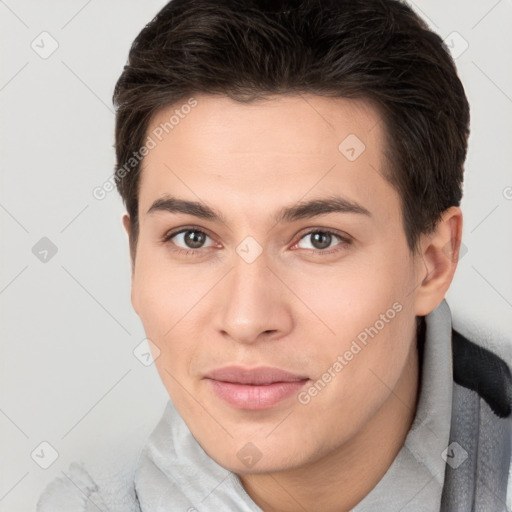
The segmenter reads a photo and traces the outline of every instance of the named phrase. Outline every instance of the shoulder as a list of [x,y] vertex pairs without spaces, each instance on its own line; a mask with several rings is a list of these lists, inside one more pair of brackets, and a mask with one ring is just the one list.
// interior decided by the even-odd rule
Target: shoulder
[[72,462],[67,471],[52,481],[45,489],[39,498],[36,508],[37,512],[91,512],[100,510],[104,512],[140,512],[133,488],[133,478],[132,471],[119,471],[111,468],[107,471],[93,476],[83,463]]
[[[512,475],[511,469],[512,413],[512,377],[510,363],[510,357],[498,355],[497,346],[490,350],[492,339],[464,334],[452,329],[453,375],[453,394],[450,439],[446,454],[446,464],[442,503],[442,511],[463,510],[504,510],[503,505],[511,499]],[[504,346],[503,353],[509,349]]]
[[454,329],[452,335],[453,365],[453,373],[454,381],[459,385],[474,391],[485,401],[496,415],[501,418],[511,417],[512,411],[512,375],[509,363],[477,341],[469,339]]

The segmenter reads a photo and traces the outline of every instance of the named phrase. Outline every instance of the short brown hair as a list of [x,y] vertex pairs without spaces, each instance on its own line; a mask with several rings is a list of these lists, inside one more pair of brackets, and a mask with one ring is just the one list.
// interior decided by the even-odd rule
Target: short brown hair
[[138,235],[138,191],[140,179],[140,161],[128,173],[125,168],[120,180],[118,173],[144,142],[151,117],[158,111],[200,93],[225,95],[242,103],[270,95],[311,93],[324,96],[366,99],[378,107],[384,120],[389,168],[385,176],[400,194],[404,228],[410,250],[415,251],[420,234],[432,232],[445,209],[460,204],[469,129],[469,105],[453,60],[443,42],[407,4],[398,0],[171,0],[137,36],[130,49],[128,61],[115,87],[113,101],[116,108],[115,146],[116,150],[116,183],[132,221],[130,238],[133,259]]

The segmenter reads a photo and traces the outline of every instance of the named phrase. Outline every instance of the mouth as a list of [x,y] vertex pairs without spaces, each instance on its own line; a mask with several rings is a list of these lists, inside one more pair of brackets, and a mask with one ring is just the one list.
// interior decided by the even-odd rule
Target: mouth
[[241,367],[231,366],[214,370],[203,377],[208,381],[214,394],[235,409],[258,410],[267,409],[274,406],[300,391],[310,379],[306,376],[291,373],[278,368],[266,367],[251,369],[245,369]]

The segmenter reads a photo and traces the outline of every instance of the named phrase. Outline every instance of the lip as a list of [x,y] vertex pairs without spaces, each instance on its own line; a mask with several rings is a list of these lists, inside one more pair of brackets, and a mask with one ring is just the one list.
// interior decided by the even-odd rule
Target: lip
[[299,375],[273,367],[261,367],[250,369],[237,366],[230,366],[213,370],[204,377],[210,384],[214,393],[234,408],[252,410],[258,410],[270,408],[294,394],[298,393],[303,386],[310,380],[307,376]]

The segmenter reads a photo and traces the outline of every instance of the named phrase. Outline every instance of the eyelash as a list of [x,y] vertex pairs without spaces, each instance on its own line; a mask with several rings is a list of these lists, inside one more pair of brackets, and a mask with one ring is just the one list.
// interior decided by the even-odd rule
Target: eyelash
[[[317,233],[327,234],[339,238],[341,242],[334,247],[343,246],[345,247],[352,244],[352,239],[348,236],[330,229],[319,228],[315,228],[301,234],[297,242],[293,243],[295,247],[305,236]],[[190,226],[165,234],[162,239],[162,243],[167,244],[177,235],[185,232],[192,231],[204,234],[208,237],[211,238],[203,229],[195,226]],[[171,244],[174,246],[171,250],[179,255],[188,256],[200,256],[203,248],[193,249],[183,249]],[[332,250],[310,249],[304,249],[311,254],[317,256],[323,256],[337,253],[343,249],[337,249]]]

